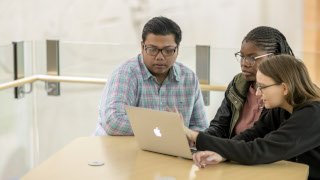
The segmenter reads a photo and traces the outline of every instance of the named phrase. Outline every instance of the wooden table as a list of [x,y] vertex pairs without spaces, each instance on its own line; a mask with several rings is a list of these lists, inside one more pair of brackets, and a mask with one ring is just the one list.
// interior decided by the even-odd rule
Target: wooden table
[[[242,165],[232,162],[226,162],[216,165],[210,165],[205,168],[201,169],[194,165],[193,161],[165,155],[144,151],[140,150],[137,146],[134,137],[104,136],[106,137],[90,137],[78,138],[48,159],[37,167],[33,169],[20,179],[23,180],[102,180],[109,179],[116,180],[127,179],[138,180],[145,179],[170,180],[179,179],[183,180],[188,179],[223,179],[227,180],[251,179],[257,180],[261,179],[270,180],[285,180],[283,179],[298,180],[307,179],[308,173],[308,166],[303,164],[296,163],[285,161],[281,161],[271,164],[250,166]],[[89,166],[88,163],[92,161],[104,161],[104,166]]]

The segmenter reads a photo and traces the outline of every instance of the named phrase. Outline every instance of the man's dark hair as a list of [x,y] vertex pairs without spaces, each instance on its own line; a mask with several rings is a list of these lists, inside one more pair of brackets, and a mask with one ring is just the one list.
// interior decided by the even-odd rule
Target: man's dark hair
[[180,27],[173,21],[172,20],[165,17],[159,16],[160,17],[155,17],[148,21],[144,26],[142,33],[142,39],[144,43],[147,35],[151,33],[157,35],[168,35],[173,34],[175,37],[175,41],[178,46],[181,41],[182,37],[182,33]]
[[243,41],[249,42],[254,42],[256,46],[260,49],[269,53],[272,53],[276,55],[281,54],[288,54],[294,56],[293,52],[287,42],[285,37],[281,32],[274,28],[265,26],[260,26],[250,31],[244,39]]

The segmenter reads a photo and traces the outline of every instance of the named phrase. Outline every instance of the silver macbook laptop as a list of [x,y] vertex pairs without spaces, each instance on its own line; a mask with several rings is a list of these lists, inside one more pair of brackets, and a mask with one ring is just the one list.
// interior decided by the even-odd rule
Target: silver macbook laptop
[[133,131],[138,145],[141,149],[154,152],[175,156],[192,159],[192,154],[188,142],[187,138],[184,132],[182,124],[178,113],[169,112],[136,107],[130,106],[125,106],[126,111]]

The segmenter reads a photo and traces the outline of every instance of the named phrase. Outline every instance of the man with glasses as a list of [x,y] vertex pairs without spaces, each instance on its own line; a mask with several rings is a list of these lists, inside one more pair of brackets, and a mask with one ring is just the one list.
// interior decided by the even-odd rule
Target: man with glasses
[[179,50],[179,46],[181,39],[181,32],[180,28],[176,23],[169,19],[164,17],[155,17],[147,22],[143,28],[141,46],[141,54],[134,58],[129,60],[113,71],[105,87],[100,104],[98,125],[94,135],[133,135],[133,133],[125,111],[125,105],[147,108],[166,111],[166,107],[176,107],[182,115],[186,126],[193,130],[200,131],[208,127],[205,113],[203,100],[198,80],[195,73],[180,63],[176,62]]

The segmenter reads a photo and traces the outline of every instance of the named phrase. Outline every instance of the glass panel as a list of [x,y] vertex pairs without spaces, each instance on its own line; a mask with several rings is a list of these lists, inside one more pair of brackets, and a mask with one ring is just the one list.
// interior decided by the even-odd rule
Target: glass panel
[[[240,64],[235,60],[234,54],[237,50],[238,49],[226,48],[212,48],[211,46],[210,71],[210,85],[221,86],[228,86],[228,85],[232,80],[235,75],[241,72]],[[219,108],[224,97],[224,91],[210,91],[210,105],[205,107],[207,118],[209,122],[213,119],[218,109]]]
[[66,76],[94,77],[98,77],[103,78],[109,75],[113,69],[114,69],[122,63],[131,58],[137,56],[140,51],[140,45],[121,45],[117,44],[97,43],[86,43],[60,42],[60,71],[61,75]]
[[[98,106],[104,85],[61,83],[60,96],[47,96],[45,90],[45,86],[43,82],[35,83],[37,92],[37,113],[39,132],[39,137],[40,161],[45,160],[60,149],[73,140],[78,137],[85,136],[91,136],[96,127],[98,115]],[[139,48],[135,45],[117,45],[98,43],[99,44],[85,43],[60,42],[60,76],[84,77],[107,78],[111,71],[130,58],[136,56],[139,52]],[[44,71],[46,65],[41,61],[46,58],[44,53],[40,52],[36,55],[39,71]],[[44,43],[40,41],[37,46],[43,49]]]
[[36,98],[37,106],[37,116],[39,132],[39,156],[40,162],[45,160],[76,138],[86,136],[91,136],[95,129],[97,121],[98,104],[103,87],[103,85],[82,84],[64,83],[60,83],[61,91],[61,96],[48,96],[45,90],[45,86],[43,82],[37,82],[35,85],[38,93]]
[[[26,95],[24,98],[18,100],[14,98],[14,88],[4,90],[0,91],[0,145],[1,149],[0,158],[0,178],[5,180],[18,178],[30,170],[33,165],[33,131],[32,127],[33,111],[33,94]],[[0,46],[0,83],[8,82],[13,80],[13,51],[12,45],[7,45],[5,46]],[[25,69],[25,71],[30,72],[30,69]],[[32,63],[26,59],[28,64]]]
[[8,82],[13,80],[13,48],[11,44],[9,45],[4,45],[0,46],[0,83]]

